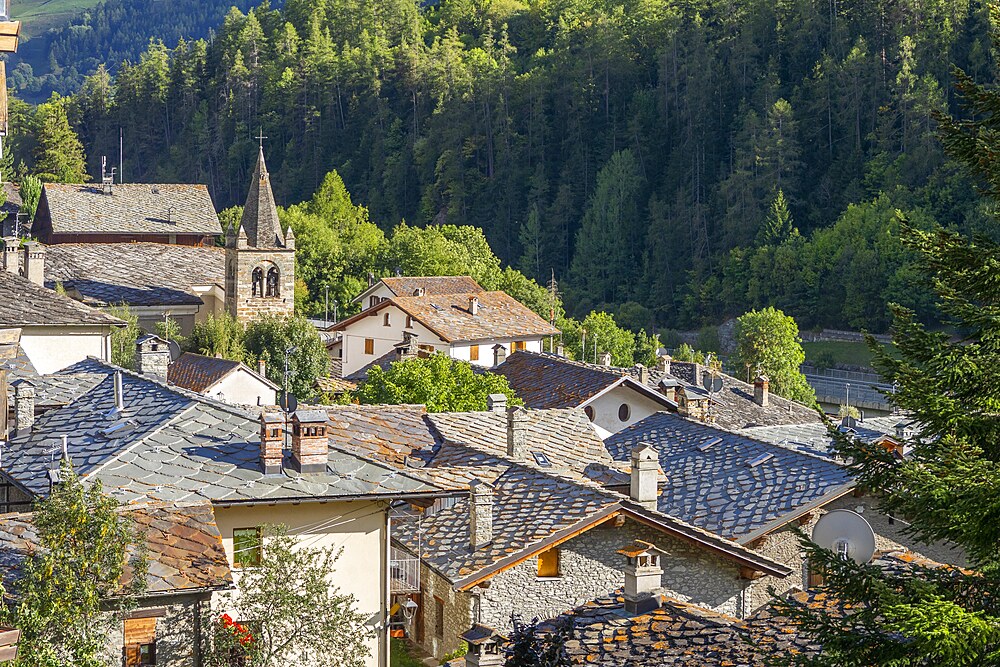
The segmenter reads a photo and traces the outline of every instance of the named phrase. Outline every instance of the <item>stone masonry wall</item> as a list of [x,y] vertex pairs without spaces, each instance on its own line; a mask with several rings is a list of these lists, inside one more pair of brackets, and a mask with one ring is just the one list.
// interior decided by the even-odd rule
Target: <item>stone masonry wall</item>
[[747,582],[739,579],[737,567],[704,550],[672,538],[628,519],[623,527],[617,529],[610,523],[590,530],[560,545],[560,578],[537,578],[537,558],[532,558],[494,576],[488,588],[480,590],[481,622],[504,632],[509,631],[511,612],[517,612],[527,619],[552,617],[572,607],[609,593],[624,586],[624,557],[614,552],[637,538],[647,541],[670,553],[663,561],[662,590],[664,594],[728,614],[737,615],[742,605],[742,594]]
[[[411,623],[409,630],[410,639],[419,645],[423,650],[439,659],[443,656],[456,650],[462,641],[458,637],[470,628],[473,622],[472,597],[469,593],[454,590],[449,582],[425,565],[421,564],[420,581],[422,595],[421,600],[424,632],[422,642],[417,642],[417,618]],[[435,597],[444,601],[444,630],[442,636],[437,636],[435,632]]]
[[[166,615],[157,619],[156,628],[156,663],[158,667],[191,667],[196,664],[195,657],[195,646],[199,639],[196,634],[196,608],[201,606],[201,636],[207,638],[211,619],[207,603],[188,600],[165,605]],[[124,638],[124,623],[120,619],[113,624],[113,631],[109,633],[107,653],[111,664],[121,664]]]
[[[239,249],[227,248],[226,310],[242,322],[247,322],[263,315],[291,315],[294,309],[294,250],[274,249],[258,249],[251,248]],[[252,297],[252,275],[255,268],[262,268],[266,281],[267,270],[272,266],[276,266],[280,273],[279,297]],[[234,279],[231,272],[234,260],[236,269]]]

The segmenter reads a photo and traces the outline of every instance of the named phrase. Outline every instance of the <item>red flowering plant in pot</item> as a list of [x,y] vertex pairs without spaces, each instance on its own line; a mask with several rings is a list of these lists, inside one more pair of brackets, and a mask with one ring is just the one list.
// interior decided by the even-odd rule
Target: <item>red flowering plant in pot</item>
[[245,624],[235,621],[229,614],[224,613],[215,620],[212,635],[212,647],[209,663],[212,667],[251,667],[256,664],[255,655],[257,651],[255,635],[252,629]]

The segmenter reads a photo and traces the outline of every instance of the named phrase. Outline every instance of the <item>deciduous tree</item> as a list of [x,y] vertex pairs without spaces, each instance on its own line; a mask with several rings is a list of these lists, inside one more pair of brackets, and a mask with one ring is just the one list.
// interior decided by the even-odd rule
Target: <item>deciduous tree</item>
[[772,390],[776,393],[787,398],[809,404],[815,404],[815,394],[799,369],[805,359],[798,328],[793,318],[772,307],[758,310],[751,311],[738,318],[736,330],[736,351],[733,363],[740,369],[748,364],[753,372],[761,371],[769,378]]

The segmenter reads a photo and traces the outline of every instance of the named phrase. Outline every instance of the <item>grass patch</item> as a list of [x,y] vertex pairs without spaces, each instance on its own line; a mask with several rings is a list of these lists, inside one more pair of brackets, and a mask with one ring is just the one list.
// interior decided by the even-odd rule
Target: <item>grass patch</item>
[[390,641],[390,658],[389,663],[390,667],[425,667],[423,662],[411,654],[407,643],[400,639],[392,638]]
[[[872,362],[872,355],[867,345],[862,342],[836,341],[819,341],[815,342],[803,342],[802,346],[806,356],[806,361],[818,366],[826,366],[841,364],[870,367]],[[894,346],[888,345],[891,354],[895,354],[896,350]]]
[[27,39],[41,34],[51,28],[65,24],[85,10],[93,7],[99,4],[100,0],[13,0],[11,9],[13,18],[22,21],[22,36]]

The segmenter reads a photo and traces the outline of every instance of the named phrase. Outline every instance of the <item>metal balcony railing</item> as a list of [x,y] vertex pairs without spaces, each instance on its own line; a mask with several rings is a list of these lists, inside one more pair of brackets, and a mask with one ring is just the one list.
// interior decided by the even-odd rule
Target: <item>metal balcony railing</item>
[[390,569],[390,585],[391,593],[401,593],[420,592],[420,560],[403,551],[393,548],[391,552]]

